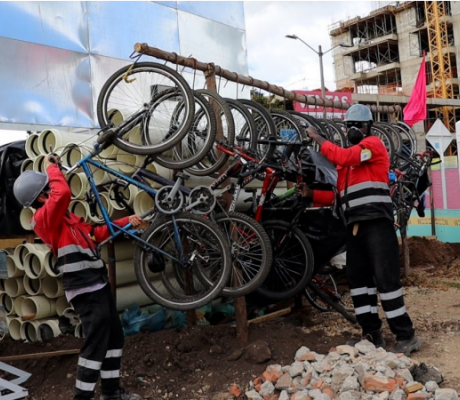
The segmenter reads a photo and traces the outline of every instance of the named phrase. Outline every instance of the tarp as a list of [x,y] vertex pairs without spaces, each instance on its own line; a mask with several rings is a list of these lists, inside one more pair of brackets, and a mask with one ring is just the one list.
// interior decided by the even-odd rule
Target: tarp
[[25,141],[19,141],[0,146],[0,235],[21,235],[27,233],[21,226],[19,219],[22,207],[16,200],[13,193],[13,186],[14,182],[20,174],[20,170],[22,163],[27,157],[25,150]]

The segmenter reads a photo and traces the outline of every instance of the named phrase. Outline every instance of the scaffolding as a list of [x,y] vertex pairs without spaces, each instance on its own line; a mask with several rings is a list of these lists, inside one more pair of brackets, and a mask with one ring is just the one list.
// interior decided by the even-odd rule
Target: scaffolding
[[[431,97],[449,99],[454,99],[453,77],[451,63],[450,45],[452,44],[446,19],[446,6],[444,1],[425,1],[426,23],[427,27],[431,60],[432,86]],[[451,107],[442,107],[442,110],[437,111],[437,116],[442,118],[444,125],[448,128],[451,133],[455,131],[455,110]],[[448,150],[448,155],[456,154],[456,149],[453,144]]]

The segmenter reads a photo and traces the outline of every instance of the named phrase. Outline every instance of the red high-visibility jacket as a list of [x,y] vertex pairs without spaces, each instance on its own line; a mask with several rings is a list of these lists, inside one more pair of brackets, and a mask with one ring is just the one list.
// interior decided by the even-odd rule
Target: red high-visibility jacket
[[[342,148],[328,141],[321,146],[321,153],[333,163],[345,169],[339,172],[337,187],[340,194],[342,206],[347,223],[352,223],[357,221],[381,218],[388,218],[393,220],[392,202],[389,192],[389,171],[390,163],[388,153],[382,141],[377,136],[367,136],[360,143],[349,148]],[[371,151],[371,155],[369,159],[362,161],[362,152],[365,150]]]
[[[83,219],[68,211],[71,195],[67,182],[59,168],[55,165],[50,165],[47,169],[51,191],[48,199],[44,205],[36,211],[32,220],[32,226],[35,232],[50,248],[53,253],[57,256],[59,268],[63,273],[63,286],[65,290],[81,288],[107,281],[107,268],[96,252],[95,242],[100,242],[108,238],[110,234],[107,226],[94,227],[87,223]],[[118,226],[123,226],[129,223],[129,216],[115,221]]]

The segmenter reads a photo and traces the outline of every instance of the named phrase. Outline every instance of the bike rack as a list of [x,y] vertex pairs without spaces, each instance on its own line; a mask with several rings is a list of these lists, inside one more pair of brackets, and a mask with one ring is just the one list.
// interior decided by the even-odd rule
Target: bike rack
[[[283,97],[288,99],[297,101],[306,104],[330,107],[341,109],[348,109],[352,104],[325,99],[302,95],[289,91],[281,87],[248,76],[240,75],[235,72],[228,71],[213,63],[205,63],[197,60],[191,57],[184,57],[180,56],[176,53],[167,52],[163,50],[154,47],[150,47],[147,43],[136,43],[134,46],[134,51],[140,54],[144,54],[176,64],[205,72],[220,76],[227,80],[252,87],[255,87]],[[372,112],[387,113],[393,113],[402,111],[399,105],[388,106],[372,105],[368,106]]]

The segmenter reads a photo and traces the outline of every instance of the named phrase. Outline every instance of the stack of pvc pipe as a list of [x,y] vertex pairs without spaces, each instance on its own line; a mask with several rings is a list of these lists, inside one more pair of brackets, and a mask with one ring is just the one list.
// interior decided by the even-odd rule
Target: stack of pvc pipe
[[[60,334],[59,324],[57,318],[65,315],[73,308],[67,301],[63,290],[61,277],[56,267],[57,261],[46,245],[40,244],[24,243],[13,249],[8,249],[7,262],[8,279],[0,280],[0,304],[4,307],[7,317],[10,335],[12,339],[33,342],[41,340],[40,331],[46,328],[48,333],[56,336]],[[152,304],[152,300],[145,295],[136,280],[133,261],[135,247],[133,243],[124,240],[116,241],[114,248],[116,260],[116,279],[117,285],[116,294],[118,311],[122,311],[134,303],[140,306]],[[108,257],[107,250],[104,246],[101,255],[102,259],[108,264]],[[83,335],[81,327],[75,329],[75,335],[79,337]]]
[[14,249],[7,249],[8,254],[6,258],[8,278],[0,281],[0,304],[4,307],[7,317],[9,332],[12,339],[32,342],[40,340],[40,329],[43,324],[53,336],[58,336],[60,332],[57,318],[65,308],[71,307],[65,298],[61,280],[55,267],[57,261],[46,245],[42,244],[22,243]]

